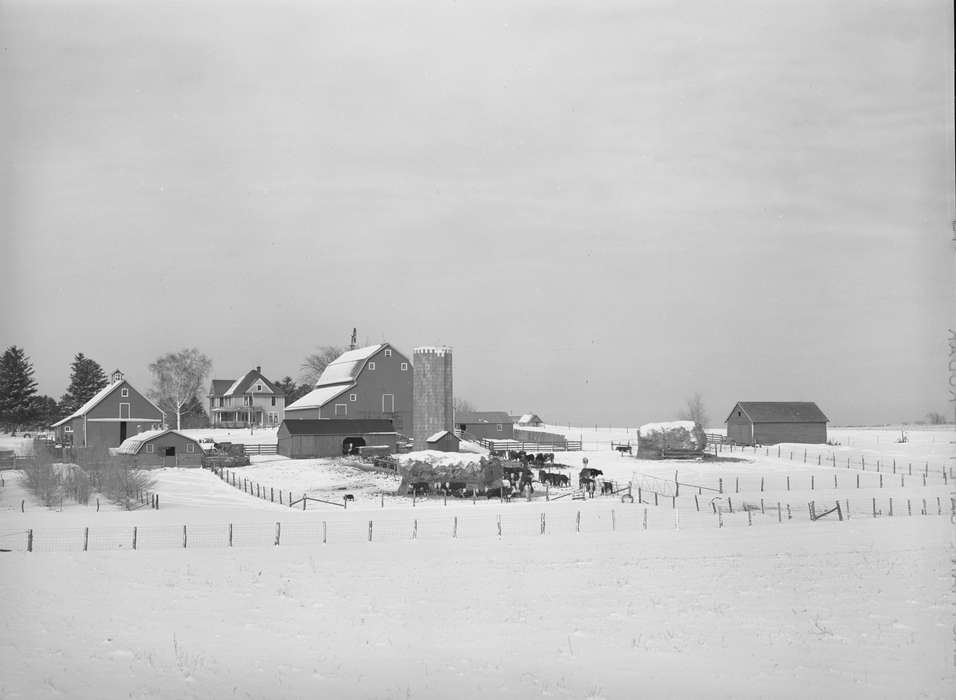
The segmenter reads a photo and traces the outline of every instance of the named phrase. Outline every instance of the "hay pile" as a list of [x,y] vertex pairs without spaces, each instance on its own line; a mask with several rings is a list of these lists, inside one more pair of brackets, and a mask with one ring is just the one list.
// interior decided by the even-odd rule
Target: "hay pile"
[[701,454],[706,446],[706,436],[701,426],[693,421],[671,421],[673,422],[651,423],[643,425],[639,428],[638,443],[638,457],[651,458],[661,458],[665,456],[691,456]]
[[503,473],[502,463],[500,459],[482,457],[476,462],[460,463],[447,465],[435,464],[417,460],[403,464],[399,468],[402,480],[398,493],[404,494],[412,484],[424,482],[433,485],[457,482],[466,484],[468,488],[480,489],[500,486]]

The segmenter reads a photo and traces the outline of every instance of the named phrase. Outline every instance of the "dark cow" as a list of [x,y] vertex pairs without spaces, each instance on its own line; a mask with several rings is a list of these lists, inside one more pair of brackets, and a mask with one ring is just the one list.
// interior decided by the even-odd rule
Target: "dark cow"
[[550,473],[552,485],[557,486],[570,486],[570,477],[564,474]]
[[601,484],[601,495],[614,495],[614,485],[612,482],[604,481]]
[[632,454],[632,448],[630,444],[625,445],[617,444],[614,449],[623,455],[625,453]]
[[414,482],[409,487],[409,493],[416,496],[425,496],[429,494],[431,489],[429,482]]
[[486,499],[499,498],[511,499],[512,491],[510,486],[498,486],[500,487],[489,488],[486,492]]
[[354,502],[355,499],[353,494],[345,494],[343,497],[343,501],[350,502]]
[[446,486],[447,492],[453,496],[459,498],[465,497],[465,493],[467,486],[467,482],[449,482]]

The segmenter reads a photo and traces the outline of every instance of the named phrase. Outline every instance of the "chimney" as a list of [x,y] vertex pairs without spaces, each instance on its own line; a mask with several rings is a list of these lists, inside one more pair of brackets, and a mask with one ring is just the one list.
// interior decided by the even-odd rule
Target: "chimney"
[[261,366],[258,366],[257,364],[256,369],[257,373],[260,373],[261,375]]

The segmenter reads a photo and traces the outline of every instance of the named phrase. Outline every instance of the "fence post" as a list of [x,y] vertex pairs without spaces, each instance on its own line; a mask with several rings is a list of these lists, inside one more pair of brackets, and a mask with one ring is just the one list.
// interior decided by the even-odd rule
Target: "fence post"
[[303,493],[302,501],[303,507],[303,511],[307,510],[306,509],[307,502],[306,493]]
[[137,527],[135,526],[133,527],[132,544],[132,549],[135,550],[137,549]]
[[924,473],[922,476],[923,485],[924,487],[926,486],[927,474]]
[[765,499],[761,498],[761,513],[764,514],[765,514],[765,507],[764,500]]
[[27,551],[32,553],[33,549],[33,530],[28,528],[27,533]]
[[912,475],[912,463],[908,463],[908,472],[911,477]]
[[546,529],[546,514],[541,512],[540,521],[540,534],[544,536]]
[[777,508],[778,512],[778,523],[782,522],[782,509],[781,504],[778,500]]
[[155,506],[153,507],[158,510],[160,506],[160,498],[158,494],[155,494],[154,497]]
[[907,503],[908,515],[911,516],[912,516],[912,512],[911,503],[910,499],[907,499]]
[[453,538],[457,538],[458,524],[458,517],[454,516],[453,530],[452,534]]
[[837,474],[838,473],[834,472],[834,489],[837,489],[838,487]]
[[792,519],[792,515],[791,508],[790,504],[788,502],[787,508],[788,516],[788,520],[790,520]]
[[291,510],[293,503],[293,495],[291,490],[290,489],[288,500],[288,504]]
[[498,536],[501,537],[502,535],[502,528],[501,517],[500,512],[497,516],[497,526]]
[[369,519],[368,526],[368,541],[372,543],[373,535],[373,521]]
[[675,496],[673,497],[672,498],[672,509],[676,509],[676,496]]
[[836,509],[838,514],[838,518],[841,522],[843,521],[843,517],[841,509],[839,500],[837,500],[836,503]]
[[938,495],[937,499],[938,515],[942,516],[941,499]]
[[760,491],[763,492],[764,492],[764,485],[765,479],[762,475],[760,485]]
[[849,501],[848,499],[845,500],[846,508],[846,519],[849,520],[851,516]]
[[280,505],[284,505],[283,500],[283,492],[280,488],[279,495],[279,501]]
[[733,515],[732,499],[728,496],[727,500],[729,512]]
[[84,531],[83,551],[87,551],[88,549],[88,542],[89,528],[85,526]]
[[790,491],[790,478],[789,473],[786,478],[786,485],[787,491]]
[[271,487],[270,485],[270,502],[273,502],[274,504],[274,487]]
[[647,515],[648,509],[645,507],[643,511],[643,516],[642,529],[646,531],[647,529]]
[[803,463],[806,463],[807,459],[807,449],[805,449],[804,452]]
[[98,513],[100,509],[100,500],[98,497],[96,502],[97,506],[97,508],[96,509]]
[[746,510],[748,517],[748,526],[752,526],[752,516],[751,511],[748,507]]
[[417,539],[418,529],[418,523],[417,518],[413,520],[412,540],[416,540]]
[[923,516],[927,515],[927,503],[926,498],[922,498],[922,510],[921,512]]
[[722,477],[718,479],[718,484],[719,488],[718,489],[719,493],[723,494],[723,481]]
[[811,521],[815,521],[816,517],[815,512],[815,503],[812,501],[808,503],[808,510]]
[[815,490],[815,475],[811,475],[811,490]]
[[856,474],[856,488],[859,489],[860,487],[860,473]]
[[614,509],[611,510],[611,515],[612,531],[616,531],[616,514]]
[[722,511],[718,509],[717,511],[718,519],[718,527],[721,528],[723,527],[722,512]]
[[739,493],[739,475],[735,480],[735,493]]
[[821,464],[821,456],[822,455],[818,454],[818,466],[822,465]]
[[274,545],[279,547],[280,543],[281,527],[281,523],[277,520],[275,530],[275,540]]
[[546,491],[546,502],[550,502],[549,489],[549,483],[547,482],[545,483]]
[[323,544],[327,544],[327,521],[323,520],[322,523],[322,542]]
[[644,502],[642,500],[642,488],[640,487],[638,487],[638,502],[640,503]]
[[700,510],[698,495],[695,494],[694,499],[695,497],[695,503],[696,511],[699,512]]
[[183,527],[183,548],[187,548],[187,527],[185,524]]
[[655,490],[654,495],[654,505],[657,506],[659,505],[658,498],[658,494]]
[[233,545],[233,527],[232,523],[228,523],[228,547],[232,547]]

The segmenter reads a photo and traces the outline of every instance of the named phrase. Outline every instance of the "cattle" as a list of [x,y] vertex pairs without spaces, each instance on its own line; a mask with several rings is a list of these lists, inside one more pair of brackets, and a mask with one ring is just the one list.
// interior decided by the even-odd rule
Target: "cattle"
[[429,482],[414,482],[409,487],[408,493],[417,496],[424,496],[429,494],[431,489]]
[[551,475],[543,469],[540,469],[538,473],[540,483],[550,483],[550,479]]
[[450,482],[446,484],[446,491],[455,497],[460,498],[465,497],[465,491],[468,485],[464,482]]
[[630,444],[625,445],[619,444],[613,448],[617,451],[622,455],[625,453],[632,454],[632,448]]
[[614,495],[614,486],[613,482],[603,481],[601,483],[601,495]]
[[512,490],[510,486],[498,486],[500,487],[489,488],[485,494],[487,499],[500,498],[510,499],[512,494]]
[[552,473],[550,474],[551,480],[551,484],[554,486],[570,486],[570,478],[568,475]]
[[345,494],[343,497],[343,501],[348,502],[354,502],[355,499],[353,494]]

